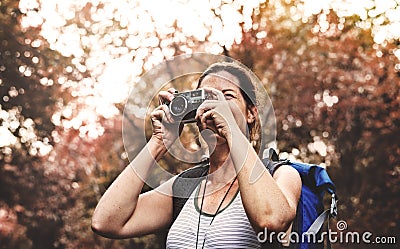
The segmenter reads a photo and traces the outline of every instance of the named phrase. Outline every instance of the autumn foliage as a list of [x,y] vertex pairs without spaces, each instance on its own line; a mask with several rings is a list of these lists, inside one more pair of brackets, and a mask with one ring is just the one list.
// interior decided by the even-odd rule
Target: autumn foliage
[[[339,220],[345,220],[350,231],[370,231],[375,235],[399,236],[400,158],[399,138],[400,134],[400,62],[398,56],[400,48],[398,39],[391,39],[379,44],[373,40],[372,29],[359,28],[360,16],[341,17],[332,8],[305,18],[293,18],[291,12],[300,1],[272,1],[259,5],[251,15],[252,26],[248,27],[241,23],[241,36],[230,46],[207,40],[211,31],[202,40],[192,36],[185,37],[177,22],[172,25],[174,31],[165,36],[149,30],[149,36],[159,36],[159,46],[148,46],[149,55],[163,49],[161,40],[170,41],[167,46],[176,56],[190,51],[203,51],[212,46],[218,46],[221,52],[241,62],[253,70],[265,86],[273,103],[277,122],[277,146],[281,156],[326,166],[338,188],[339,202]],[[0,224],[0,248],[163,248],[165,232],[128,240],[108,240],[95,235],[90,228],[91,215],[101,195],[117,175],[128,164],[128,156],[122,140],[123,102],[114,104],[119,114],[109,117],[93,114],[97,135],[91,137],[86,128],[93,124],[83,122],[76,125],[73,121],[85,107],[85,97],[75,93],[76,85],[83,84],[82,79],[93,77],[89,71],[77,69],[73,56],[65,56],[54,50],[40,34],[41,27],[23,29],[19,23],[25,14],[18,7],[19,1],[7,0],[0,3]],[[95,7],[88,3],[71,21],[81,28],[92,21],[89,10]],[[144,132],[145,125],[133,116],[129,127],[132,131],[132,139]],[[175,171],[176,160],[167,156],[160,164]],[[375,245],[340,244],[335,248],[367,248]],[[121,20],[114,20],[109,29],[124,30]],[[129,152],[135,154],[144,143],[140,143]],[[220,6],[213,9],[216,18],[223,18],[217,13]],[[153,88],[143,87],[143,96]],[[82,56],[80,63],[84,65],[88,57]],[[143,64],[138,77],[146,70]],[[87,46],[84,53],[94,52]],[[107,8],[100,4],[97,9]],[[278,2],[280,7],[279,16],[277,9]],[[120,46],[127,45],[125,39]]]

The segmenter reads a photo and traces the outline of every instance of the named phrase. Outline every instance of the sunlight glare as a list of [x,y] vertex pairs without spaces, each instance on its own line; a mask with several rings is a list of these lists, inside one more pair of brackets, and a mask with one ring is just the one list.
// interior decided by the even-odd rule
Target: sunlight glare
[[397,0],[338,0],[331,1],[327,0],[303,0],[303,15],[309,17],[331,9],[335,11],[339,17],[350,17],[354,15],[358,15],[362,21],[358,25],[364,28],[369,28],[372,23],[372,31],[374,38],[374,43],[381,44],[387,40],[400,39],[400,2]]
[[11,133],[9,129],[8,129],[4,126],[0,126],[0,138],[1,136],[0,143],[0,148],[5,147],[13,145],[16,143],[17,143],[17,138]]
[[[75,127],[86,124],[86,128],[95,131],[85,130],[84,133],[94,137],[102,133],[97,119],[91,119],[85,115],[80,115],[76,110],[85,113],[92,111],[99,116],[110,118],[121,113],[115,105],[123,102],[128,98],[130,87],[134,87],[144,70],[150,69],[165,59],[171,58],[175,53],[192,53],[196,49],[217,54],[223,52],[222,45],[228,49],[236,42],[241,42],[241,25],[247,30],[252,27],[251,13],[264,1],[260,0],[247,1],[243,0],[230,1],[212,0],[207,1],[145,0],[138,1],[120,0],[20,0],[19,5],[21,12],[25,14],[21,20],[21,26],[25,28],[41,26],[41,35],[50,43],[50,48],[67,57],[72,57],[73,68],[67,65],[64,72],[71,73],[77,71],[90,74],[78,82],[67,80],[59,80],[64,88],[70,88],[72,95],[79,98],[63,108],[74,111],[65,123],[61,122],[62,113],[52,115],[54,124]],[[358,15],[365,23],[359,25],[367,27],[370,22],[376,44],[382,43],[387,39],[398,39],[400,35],[400,9],[394,0],[382,0],[378,1],[366,0],[302,0],[300,4],[290,10],[296,20],[305,19],[312,15],[323,13],[319,18],[318,32],[326,32],[330,27],[324,12],[332,9],[337,12],[339,17]],[[325,97],[325,104],[329,106],[338,103],[334,96]],[[378,15],[383,16],[382,22],[378,23],[368,20]],[[193,47],[193,40],[205,43],[199,48]],[[26,74],[30,75],[30,69],[21,68]],[[40,82],[47,85],[52,82],[44,79]],[[71,123],[74,118],[80,118],[80,122]],[[82,97],[91,101],[81,101]]]
[[[84,113],[89,110],[95,110],[98,115],[109,118],[120,113],[115,104],[124,102],[128,96],[130,87],[134,81],[144,70],[149,69],[163,60],[174,55],[175,50],[170,48],[171,43],[185,43],[188,37],[193,37],[200,41],[205,41],[207,36],[212,44],[208,47],[215,53],[221,53],[221,45],[231,46],[235,40],[240,39],[241,30],[239,24],[244,18],[238,11],[242,5],[246,7],[242,11],[248,15],[244,25],[251,26],[251,14],[261,1],[255,0],[246,2],[239,1],[221,6],[222,2],[214,1],[161,1],[157,0],[143,1],[112,0],[89,1],[74,0],[70,1],[54,0],[21,0],[20,5],[21,11],[28,14],[21,20],[24,28],[41,26],[41,34],[50,44],[50,48],[59,52],[66,57],[74,56],[73,63],[80,72],[90,71],[91,78],[85,78],[76,83],[59,79],[64,88],[71,88],[72,96],[89,99],[85,102],[86,108],[80,111]],[[95,127],[96,119],[91,119],[86,115],[75,114],[73,110],[83,107],[75,103],[69,103],[59,114],[54,114],[52,119],[54,124],[76,129],[81,125],[89,124],[85,127]],[[75,17],[81,18],[89,14],[90,18],[83,22],[83,27],[78,27],[76,23],[66,24]],[[220,19],[209,9],[213,7],[220,10]],[[188,53],[193,53],[192,49],[186,45],[179,48]],[[113,19],[120,22],[121,29],[111,28],[114,24]],[[90,12],[79,14],[81,10],[88,6]],[[65,70],[70,74],[74,71],[69,65]],[[178,33],[174,28],[175,23],[182,30]],[[84,131],[96,138],[96,132]],[[42,79],[42,84],[48,85],[48,80]],[[174,38],[165,43],[172,34]],[[85,65],[80,63],[85,56]],[[100,2],[105,6],[100,8]],[[212,32],[208,31],[212,25]],[[61,122],[61,118],[68,119]]]
[[114,104],[123,102],[125,100],[125,96],[129,93],[129,85],[125,83],[130,81],[131,72],[132,66],[132,58],[128,53],[128,55],[113,59],[107,62],[105,69],[102,74],[97,78],[98,82],[94,86],[95,91],[96,91],[98,96],[103,99],[107,99],[110,103],[114,103]]

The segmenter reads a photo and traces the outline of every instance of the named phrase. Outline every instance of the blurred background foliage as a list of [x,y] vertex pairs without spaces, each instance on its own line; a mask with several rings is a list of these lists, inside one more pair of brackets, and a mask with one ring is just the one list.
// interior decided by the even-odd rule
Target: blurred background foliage
[[[145,96],[154,95],[157,90],[151,83],[141,84],[139,78],[157,64],[176,55],[198,52],[228,55],[250,67],[265,85],[274,106],[277,123],[277,145],[281,156],[326,166],[337,186],[340,199],[338,220],[346,220],[349,231],[370,231],[375,235],[399,236],[400,150],[398,141],[400,133],[399,91],[400,87],[400,2],[395,0],[375,1],[313,1],[309,0],[227,1],[76,1],[2,0],[0,6],[0,248],[163,248],[165,232],[128,240],[108,240],[95,235],[90,229],[91,214],[101,195],[128,162],[128,152],[134,156],[146,142],[139,139],[149,127],[142,122],[145,112],[139,104]],[[124,148],[122,129],[124,105],[129,95],[129,88],[137,91],[137,114],[130,117],[124,132],[129,132],[134,143],[128,148]],[[167,155],[160,164],[177,173],[176,160]],[[376,245],[339,244],[334,247],[347,248],[380,247]],[[192,141],[189,133],[181,139]]]

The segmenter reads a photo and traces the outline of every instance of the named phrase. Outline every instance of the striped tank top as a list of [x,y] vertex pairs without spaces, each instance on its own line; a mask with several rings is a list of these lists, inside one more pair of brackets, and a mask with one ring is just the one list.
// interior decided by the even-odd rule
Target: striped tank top
[[[229,205],[225,208],[219,211],[211,225],[210,225],[213,215],[202,213],[201,218],[198,239],[198,244],[197,248],[213,249],[218,248],[234,249],[239,248],[261,248],[260,242],[258,241],[257,236],[248,219],[244,209],[240,195],[237,193]],[[200,211],[195,196],[198,196],[199,186],[187,201],[177,218],[170,229],[167,237],[166,248],[171,249],[180,249],[195,248],[198,226],[199,213]]]

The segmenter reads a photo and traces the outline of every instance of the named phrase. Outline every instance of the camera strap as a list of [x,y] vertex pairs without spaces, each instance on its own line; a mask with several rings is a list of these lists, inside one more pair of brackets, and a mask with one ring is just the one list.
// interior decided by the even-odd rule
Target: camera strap
[[[196,247],[194,248],[197,248],[198,244],[199,234],[201,218],[202,211],[204,200],[206,189],[207,184],[208,180],[208,173],[205,179],[205,183],[201,200],[200,210],[199,213],[197,230],[196,239]],[[235,176],[228,189],[224,195],[213,217],[210,222],[209,227],[211,226],[223,203],[231,189],[233,185],[237,178],[237,176]],[[204,248],[204,246],[206,234],[204,234],[204,236],[202,246],[201,248]]]

